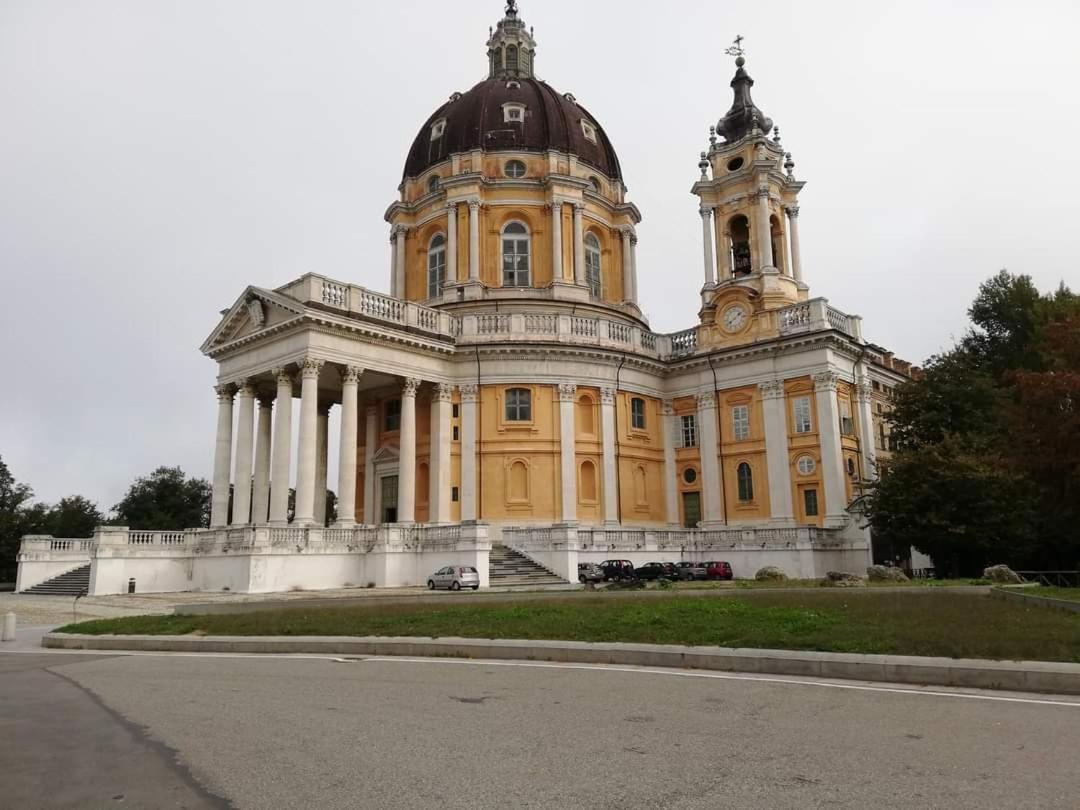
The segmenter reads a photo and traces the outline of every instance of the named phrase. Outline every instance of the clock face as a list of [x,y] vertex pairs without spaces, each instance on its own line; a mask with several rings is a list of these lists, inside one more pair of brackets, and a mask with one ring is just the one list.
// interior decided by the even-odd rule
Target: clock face
[[723,315],[723,326],[726,331],[731,332],[738,332],[746,325],[749,316],[747,310],[741,306],[732,306],[725,311]]

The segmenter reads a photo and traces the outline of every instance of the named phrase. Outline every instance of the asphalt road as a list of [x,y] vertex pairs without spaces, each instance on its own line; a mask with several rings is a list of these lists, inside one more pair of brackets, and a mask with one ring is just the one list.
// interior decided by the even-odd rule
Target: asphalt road
[[0,806],[14,808],[414,808],[444,805],[489,808],[995,808],[1074,808],[1080,803],[1080,699],[932,690],[671,671],[452,661],[286,659],[164,655],[0,654]]

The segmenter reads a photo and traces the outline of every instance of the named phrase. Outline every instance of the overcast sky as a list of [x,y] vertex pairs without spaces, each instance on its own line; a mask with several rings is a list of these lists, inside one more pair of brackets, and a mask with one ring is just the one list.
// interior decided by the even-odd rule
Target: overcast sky
[[[0,320],[6,366],[0,376],[0,457],[46,501],[79,492],[111,508],[134,477],[166,463],[209,478],[215,427],[214,366],[197,348],[248,283],[273,288],[310,270],[384,291],[388,285],[388,229],[382,214],[395,197],[406,152],[421,123],[454,91],[465,91],[484,76],[486,31],[503,15],[499,0],[448,3],[345,0],[0,0]],[[1080,172],[1080,6],[1074,0],[1013,2],[783,2],[522,0],[521,13],[538,38],[537,73],[562,92],[572,92],[603,124],[620,155],[631,199],[643,210],[639,250],[640,296],[655,330],[672,331],[693,325],[702,277],[700,218],[690,190],[709,128],[730,106],[731,59],[722,52],[736,34],[744,34],[757,104],[778,123],[804,189],[800,227],[804,274],[812,293],[863,317],[866,337],[915,362],[945,347],[966,328],[966,309],[980,281],[1002,267],[1031,274],[1042,288],[1080,284],[1080,215],[1075,184]]]

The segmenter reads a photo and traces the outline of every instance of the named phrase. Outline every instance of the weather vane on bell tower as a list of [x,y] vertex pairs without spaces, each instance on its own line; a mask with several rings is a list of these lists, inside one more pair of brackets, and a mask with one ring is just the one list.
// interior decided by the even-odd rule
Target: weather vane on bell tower
[[744,38],[740,33],[734,40],[734,44],[725,50],[725,55],[733,56],[741,58],[745,56],[745,50],[742,45]]

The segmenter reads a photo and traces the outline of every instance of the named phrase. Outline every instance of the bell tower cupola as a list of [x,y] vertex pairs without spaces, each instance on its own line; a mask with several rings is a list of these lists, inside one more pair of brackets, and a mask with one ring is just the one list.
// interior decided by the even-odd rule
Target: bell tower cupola
[[710,131],[707,150],[701,154],[698,166],[701,173],[691,192],[699,198],[703,229],[705,279],[702,291],[703,306],[710,311],[735,287],[755,299],[765,309],[779,308],[808,298],[808,289],[803,281],[797,229],[798,206],[797,197],[804,184],[794,177],[794,162],[782,146],[778,127],[755,103],[750,93],[755,83],[747,71],[742,36],[726,52],[735,57],[736,72],[730,83],[733,94],[731,107]]
[[510,79],[534,78],[534,64],[536,45],[532,30],[528,29],[519,16],[516,0],[509,0],[506,5],[505,16],[490,33],[488,43],[489,79]]

